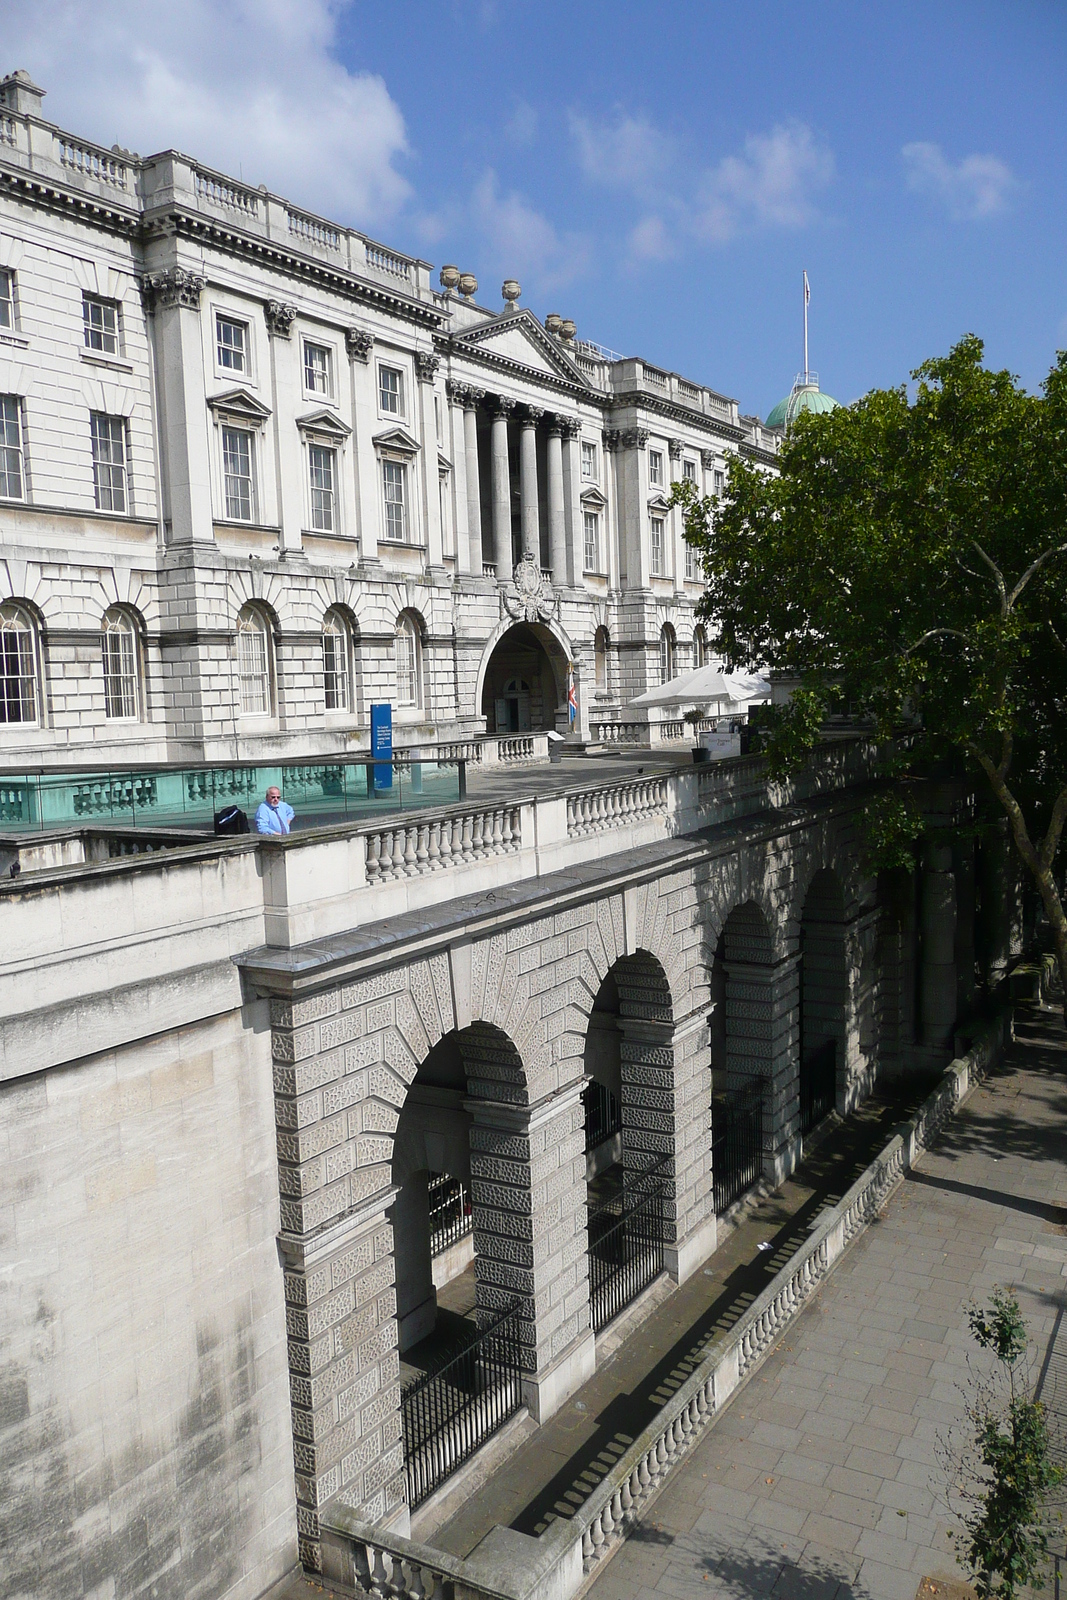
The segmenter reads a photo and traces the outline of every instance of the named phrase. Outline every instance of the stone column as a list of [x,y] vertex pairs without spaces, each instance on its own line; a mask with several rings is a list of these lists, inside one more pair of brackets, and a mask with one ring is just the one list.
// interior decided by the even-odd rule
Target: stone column
[[478,449],[477,406],[484,399],[484,392],[475,388],[465,387],[458,394],[463,406],[463,428],[467,518],[467,546],[465,551],[460,540],[460,570],[469,572],[478,578],[482,576],[483,556],[481,516],[481,497]]
[[[295,306],[270,299],[264,306],[264,317],[268,334],[270,360],[272,419],[272,436],[276,474],[277,518],[281,530],[280,545],[283,554],[301,550],[304,519],[304,462],[300,436],[288,420],[299,411],[301,397],[299,340],[295,347],[290,334],[298,311]],[[260,486],[265,494],[266,486],[264,481]],[[283,416],[288,425],[281,425]]]
[[470,1134],[472,1197],[475,1223],[476,1303],[479,1322],[488,1322],[521,1298],[526,1302],[523,1329],[523,1397],[536,1421],[544,1422],[592,1375],[595,1365],[595,1342],[590,1319],[587,1244],[583,1080],[579,1080],[532,1106],[510,1105],[496,1100],[468,1099],[464,1105],[474,1119]]
[[493,401],[492,440],[492,471],[493,549],[497,580],[502,582],[510,578],[513,569],[512,548],[510,471],[508,445],[508,419],[516,404],[513,400],[498,396]]
[[957,1012],[956,929],[956,886],[951,846],[927,844],[923,851],[921,918],[921,975],[920,979],[922,1040],[925,1045],[951,1051]]
[[435,378],[441,359],[430,352],[416,351],[414,358],[419,398],[419,423],[423,447],[420,476],[422,480],[424,521],[427,565],[438,572],[443,571],[443,534],[441,520],[437,435],[434,401]]
[[565,517],[567,552],[566,556],[567,582],[572,586],[580,583],[583,569],[583,547],[584,533],[582,517],[580,447],[579,443],[580,423],[578,418],[559,418],[562,441]]
[[531,557],[539,571],[541,567],[539,505],[537,471],[536,431],[538,422],[544,414],[542,408],[527,406],[520,422],[521,433],[520,454],[521,537],[523,555]]
[[[682,537],[682,511],[677,508],[670,513],[669,525],[670,533],[670,545],[672,569],[670,574],[672,578],[676,595],[680,597],[684,594],[684,543]],[[680,479],[683,448],[680,440],[672,439],[668,441],[669,463],[669,477],[671,486]]]
[[760,1075],[767,1083],[764,1111],[764,1173],[777,1186],[794,1168],[801,1154],[799,1085],[800,959],[798,954],[768,964],[728,959],[725,963],[726,1068],[729,1088],[741,1087]]
[[141,281],[143,302],[152,315],[163,468],[163,505],[160,511],[167,524],[168,544],[214,541],[208,422],[204,402],[206,386],[199,300],[207,280],[198,272],[177,266],[146,274]]
[[549,423],[547,441],[547,507],[551,566],[553,582],[557,587],[567,586],[568,581],[561,418],[555,417]]

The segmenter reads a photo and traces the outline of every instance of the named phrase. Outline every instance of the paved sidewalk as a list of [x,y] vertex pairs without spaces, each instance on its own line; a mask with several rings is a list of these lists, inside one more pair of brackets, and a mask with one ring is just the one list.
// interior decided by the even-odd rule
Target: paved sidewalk
[[936,1453],[938,1440],[961,1426],[968,1356],[976,1349],[966,1326],[966,1306],[998,1283],[1016,1287],[1033,1337],[1034,1377],[1043,1366],[1058,1315],[1067,1303],[1067,1040],[1062,1023],[1028,1010],[1017,1023],[1018,1038],[1001,1071],[981,1088],[891,1201],[882,1219],[867,1230],[750,1382],[736,1397],[589,1589],[591,1599],[773,1596],[775,1600],[913,1600],[923,1577],[960,1580],[948,1531],[954,1526]]

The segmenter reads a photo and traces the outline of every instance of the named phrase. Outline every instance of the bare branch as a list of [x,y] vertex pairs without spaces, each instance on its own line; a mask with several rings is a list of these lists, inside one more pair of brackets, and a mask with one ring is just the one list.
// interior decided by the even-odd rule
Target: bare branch
[[972,538],[970,542],[977,552],[979,556],[993,574],[1001,601],[1002,614],[1006,613],[1008,608],[1006,584],[998,566],[980,545],[977,540]]
[[1067,552],[1067,544],[1051,547],[1036,557],[1017,582],[1007,599],[1007,610],[1012,607],[1032,577],[1050,560],[1055,556]]
[[929,630],[921,636],[911,645],[902,652],[904,657],[908,657],[917,650],[926,642],[932,638],[939,636],[948,636],[955,637],[965,643],[969,642],[966,634],[959,630],[947,627],[937,627]]
[[1040,846],[1040,858],[1044,866],[1050,868],[1055,857],[1067,817],[1067,785],[1060,790],[1056,798],[1046,835]]

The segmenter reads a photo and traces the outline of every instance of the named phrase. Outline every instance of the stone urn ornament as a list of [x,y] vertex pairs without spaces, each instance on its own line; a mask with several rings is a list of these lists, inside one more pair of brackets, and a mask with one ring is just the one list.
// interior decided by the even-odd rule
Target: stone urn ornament
[[557,610],[558,601],[551,584],[542,574],[539,565],[527,551],[521,557],[514,570],[510,584],[502,592],[502,606],[512,620],[530,623],[549,620]]

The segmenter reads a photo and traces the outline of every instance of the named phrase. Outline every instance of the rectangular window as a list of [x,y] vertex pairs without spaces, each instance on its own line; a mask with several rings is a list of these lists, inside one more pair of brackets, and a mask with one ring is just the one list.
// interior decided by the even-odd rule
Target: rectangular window
[[597,480],[597,448],[595,443],[582,440],[582,479]]
[[326,712],[348,711],[348,672],[346,640],[339,627],[328,629],[323,636],[324,694]]
[[33,723],[37,721],[37,684],[34,637],[29,626],[21,616],[0,613],[0,724]]
[[12,329],[16,327],[15,282],[14,274],[7,270],[0,270],[0,328]]
[[441,400],[440,396],[435,393],[434,397],[435,419],[436,436],[438,447],[443,450],[444,445],[443,418]]
[[407,537],[406,492],[406,465],[386,460],[383,464],[383,478],[386,522],[385,527],[385,539],[396,542],[405,542]]
[[95,505],[98,510],[125,514],[128,508],[126,430],[125,419],[92,412],[90,418]]
[[105,715],[108,719],[131,720],[137,717],[137,682],[136,661],[133,634],[127,627],[107,627],[103,636],[103,663],[105,698]]
[[116,303],[85,294],[83,298],[83,327],[85,348],[104,354],[119,355],[119,311]]
[[229,520],[250,522],[254,520],[254,482],[253,478],[254,444],[252,435],[246,431],[224,426],[222,433],[225,510],[225,516]]
[[336,526],[335,488],[336,478],[336,454],[334,450],[316,445],[309,445],[309,461],[311,504],[311,527],[318,531],[334,531]]
[[696,483],[696,463],[690,460],[683,460],[683,481]]
[[400,370],[385,366],[379,366],[379,400],[381,412],[401,417],[404,413],[403,375]]
[[217,364],[220,369],[248,375],[250,369],[250,349],[248,324],[220,313],[216,317],[216,348]]
[[724,491],[725,479],[725,475],[723,471],[719,470],[715,470],[713,474],[713,492],[717,497],[722,495]]
[[24,482],[21,403],[20,398],[14,395],[1,395],[0,400],[0,497],[21,500],[24,496]]
[[599,518],[597,513],[586,511],[584,515],[584,570],[588,572],[599,572]]
[[238,672],[241,712],[245,715],[265,715],[270,713],[270,685],[266,637],[262,628],[257,626],[240,630],[238,634]]
[[651,519],[651,573],[658,576],[662,576],[664,572],[665,519],[654,515]]
[[661,451],[649,450],[649,484],[655,486],[663,486],[663,456]]
[[697,551],[686,541],[685,548],[685,578],[690,581],[694,581],[698,578],[697,565]]
[[327,347],[305,341],[303,346],[304,354],[304,387],[307,392],[327,397],[332,394],[331,353]]

